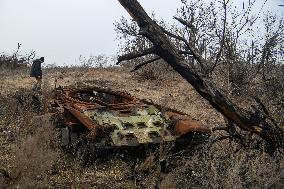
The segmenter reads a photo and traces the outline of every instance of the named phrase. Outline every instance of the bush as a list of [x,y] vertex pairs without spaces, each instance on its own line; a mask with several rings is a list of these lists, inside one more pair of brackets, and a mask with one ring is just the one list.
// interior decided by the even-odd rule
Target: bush
[[281,150],[272,157],[266,153],[258,150],[250,149],[244,149],[233,143],[222,142],[216,144],[212,147],[204,146],[200,151],[196,151],[193,156],[188,156],[174,157],[173,161],[177,162],[176,167],[171,173],[166,176],[162,184],[164,188],[239,188],[283,188],[284,171],[284,158],[283,153]]

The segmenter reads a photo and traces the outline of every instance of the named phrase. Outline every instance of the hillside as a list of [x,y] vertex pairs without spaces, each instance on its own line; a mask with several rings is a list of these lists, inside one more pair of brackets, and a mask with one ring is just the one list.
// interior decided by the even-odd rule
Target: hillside
[[[32,94],[31,89],[34,81],[28,76],[28,70],[3,72],[0,84],[1,103],[0,114],[1,118],[0,127],[1,131],[0,140],[0,169],[3,173],[0,182],[7,188],[132,188],[155,188],[158,182],[161,188],[198,188],[202,187],[217,188],[253,188],[281,188],[283,181],[283,168],[284,164],[283,153],[271,157],[263,151],[250,148],[244,148],[233,141],[226,140],[211,145],[208,141],[199,145],[193,144],[178,152],[166,154],[164,158],[167,159],[169,170],[167,174],[160,175],[157,157],[157,152],[150,152],[144,158],[119,154],[98,158],[92,165],[80,166],[75,157],[67,153],[60,148],[58,142],[58,133],[51,121],[49,114],[43,112],[39,114],[31,112],[31,105],[29,99]],[[192,87],[181,78],[173,73],[156,79],[147,79],[124,68],[117,67],[115,68],[54,68],[44,70],[42,102],[46,104],[55,85],[55,79],[57,79],[57,86],[96,86],[110,88],[114,90],[125,91],[138,98],[149,99],[158,104],[185,112],[208,127],[220,126],[225,124],[221,115],[217,112],[194,91]]]

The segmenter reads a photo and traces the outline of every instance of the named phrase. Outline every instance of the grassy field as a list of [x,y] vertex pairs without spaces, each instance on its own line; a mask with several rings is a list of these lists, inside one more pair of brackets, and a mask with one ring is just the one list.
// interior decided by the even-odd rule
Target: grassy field
[[[0,168],[4,180],[1,184],[8,188],[149,188],[211,188],[283,188],[284,170],[284,157],[283,152],[278,152],[272,157],[260,149],[255,149],[251,146],[243,147],[231,140],[226,140],[212,144],[207,141],[198,145],[191,143],[181,151],[161,155],[157,152],[149,152],[144,158],[119,154],[98,158],[92,165],[84,166],[79,165],[78,160],[71,155],[64,152],[59,146],[57,137],[58,133],[51,121],[49,113],[42,113],[38,114],[31,111],[31,104],[32,86],[35,81],[29,77],[28,70],[23,69],[19,71],[2,71],[0,83]],[[173,73],[150,79],[130,72],[127,68],[116,67],[112,68],[50,68],[44,70],[42,102],[48,103],[55,85],[68,86],[96,86],[110,88],[114,90],[125,91],[139,98],[152,100],[158,104],[184,112],[208,127],[220,126],[225,124],[223,117],[195,92],[193,88],[181,78]],[[161,175],[158,158],[166,159],[169,170]],[[241,104],[246,104],[246,100],[234,99]],[[251,139],[256,137],[251,135]]]

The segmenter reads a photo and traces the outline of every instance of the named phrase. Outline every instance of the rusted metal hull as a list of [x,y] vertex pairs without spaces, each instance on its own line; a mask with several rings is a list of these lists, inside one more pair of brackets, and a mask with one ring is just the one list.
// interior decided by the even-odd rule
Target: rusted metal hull
[[172,110],[168,110],[162,113],[159,106],[147,101],[136,98],[124,92],[118,92],[108,89],[92,87],[93,88],[60,88],[55,91],[55,102],[57,109],[61,111],[65,125],[73,131],[85,131],[88,137],[95,142],[101,143],[105,145],[116,146],[137,146],[143,144],[154,144],[164,142],[171,142],[182,136],[192,132],[210,133],[212,131],[198,122],[199,121],[194,120],[184,113]]

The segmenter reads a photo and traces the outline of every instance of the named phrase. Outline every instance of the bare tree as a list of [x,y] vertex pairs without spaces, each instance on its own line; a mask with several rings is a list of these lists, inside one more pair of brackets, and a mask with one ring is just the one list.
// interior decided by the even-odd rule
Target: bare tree
[[[163,31],[170,37],[170,40],[183,56],[190,64],[190,66],[209,79],[215,79],[214,76],[222,74],[224,77],[221,87],[228,95],[239,95],[244,92],[251,92],[250,88],[261,83],[267,83],[271,85],[269,81],[273,75],[279,77],[279,65],[281,61],[279,57],[283,56],[283,39],[284,35],[283,28],[283,19],[279,19],[269,13],[262,19],[262,15],[263,8],[257,11],[255,7],[259,0],[254,0],[244,3],[241,9],[236,8],[232,0],[213,1],[206,3],[202,0],[182,0],[182,5],[174,18],[178,23],[170,25],[162,20],[157,21],[153,15],[149,16],[161,26]],[[146,38],[139,34],[139,26],[133,21],[129,22],[126,18],[122,18],[121,20],[115,23],[117,33],[121,42],[125,42],[121,49],[121,54],[140,52],[151,47],[151,42]],[[138,61],[143,62],[139,68],[155,61],[160,60],[150,53],[145,55],[136,57]],[[281,78],[276,78],[277,83],[281,83]],[[252,91],[250,96],[260,91]],[[270,60],[268,64],[266,60]]]
[[[278,147],[283,147],[283,135],[282,130],[267,114],[267,112],[264,106],[259,110],[254,112],[246,111],[237,106],[229,99],[225,96],[207,79],[203,75],[198,73],[186,58],[182,55],[181,51],[176,48],[170,40],[169,37],[174,38],[183,42],[196,61],[201,65],[210,65],[211,63],[202,56],[195,45],[182,37],[167,31],[150,18],[139,3],[135,0],[118,0],[121,4],[128,12],[138,25],[140,29],[138,34],[145,37],[153,44],[150,47],[139,52],[125,55],[119,58],[119,61],[131,59],[150,54],[154,54],[163,59],[176,71],[195,88],[195,90],[213,106],[217,110],[225,116],[229,120],[231,127],[236,125],[242,129],[259,135],[270,145],[270,149],[273,151]],[[221,38],[221,42],[220,51],[222,51],[222,44],[224,44],[224,39]],[[177,18],[182,24],[186,25],[182,19]],[[218,52],[215,62],[219,60]],[[227,1],[224,1],[225,5]]]

